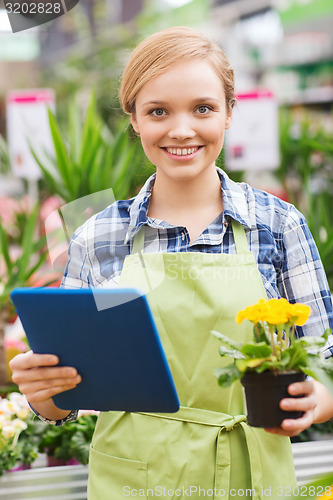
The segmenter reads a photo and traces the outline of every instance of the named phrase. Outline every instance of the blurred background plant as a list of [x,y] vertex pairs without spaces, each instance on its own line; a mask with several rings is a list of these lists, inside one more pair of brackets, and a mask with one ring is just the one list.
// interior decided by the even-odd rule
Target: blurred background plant
[[88,464],[89,448],[97,419],[98,413],[94,411],[80,411],[77,420],[60,426],[46,424],[33,414],[24,396],[17,392],[12,392],[6,397],[0,398],[0,476],[6,471],[28,468],[37,458],[39,454],[46,453],[48,466],[71,464]]
[[80,411],[76,421],[66,423],[61,426],[47,426],[41,438],[39,445],[39,451],[47,454],[50,459],[49,465],[62,465],[75,460],[79,463],[86,465],[88,462],[90,445],[97,419],[97,412],[91,411]]
[[[30,212],[23,214],[24,224],[21,224],[21,220],[19,216],[15,215],[15,210],[9,214],[8,213],[4,223],[0,212],[0,387],[3,389],[8,382],[7,373],[8,372],[5,348],[5,331],[7,326],[15,316],[15,311],[10,301],[10,294],[14,288],[28,286],[36,286],[38,282],[46,286],[52,284],[58,276],[51,275],[47,270],[43,270],[42,277],[38,274],[46,260],[48,254],[46,246],[46,236],[39,233],[39,203],[33,207],[29,208]],[[14,203],[13,207],[20,206]],[[12,221],[8,224],[8,219]],[[18,225],[14,225],[18,221]]]
[[8,174],[10,169],[10,159],[9,154],[8,145],[6,141],[2,135],[0,133],[0,174]]
[[38,455],[40,441],[41,437],[44,433],[46,426],[43,422],[35,418],[28,405],[25,397],[19,393],[13,392],[6,398],[0,398],[0,476],[6,471],[11,470],[17,467],[22,468],[27,468],[35,461]]
[[288,199],[304,214],[319,251],[331,290],[333,290],[333,161],[333,137],[331,132],[304,113],[297,121],[289,111],[281,109],[280,130],[281,163],[275,174],[288,195]]

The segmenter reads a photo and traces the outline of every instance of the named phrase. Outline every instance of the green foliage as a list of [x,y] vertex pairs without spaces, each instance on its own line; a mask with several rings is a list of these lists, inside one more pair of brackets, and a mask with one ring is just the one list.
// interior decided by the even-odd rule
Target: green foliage
[[325,190],[317,193],[312,193],[308,189],[308,200],[309,208],[306,217],[308,225],[316,243],[327,277],[330,289],[333,290],[333,234],[332,230],[333,226],[333,181]]
[[18,431],[16,435],[11,438],[5,438],[0,429],[0,476],[6,471],[10,470],[20,465],[30,465],[37,459],[41,438],[48,426],[48,425],[37,418],[31,413],[25,421],[27,425],[26,429]]
[[320,350],[325,344],[328,336],[332,331],[329,329],[325,331],[322,337],[308,337],[294,338],[293,331],[285,332],[285,336],[289,338],[289,342],[282,338],[282,332],[266,335],[266,340],[262,341],[262,333],[259,340],[254,332],[252,343],[240,344],[236,344],[225,335],[215,331],[210,332],[221,341],[221,345],[219,351],[221,356],[232,358],[233,362],[226,366],[220,368],[216,368],[214,372],[218,379],[219,384],[223,387],[228,387],[236,380],[240,380],[246,372],[252,372],[261,373],[267,370],[272,371],[301,371],[324,384],[333,395],[333,358],[325,359]]
[[137,190],[146,178],[148,169],[151,174],[154,167],[148,167],[146,158],[139,142],[130,138],[127,128],[123,122],[114,136],[110,130],[103,122],[96,109],[96,99],[93,92],[82,124],[77,100],[73,100],[69,108],[68,123],[68,132],[62,131],[56,118],[50,110],[48,114],[55,154],[54,159],[42,152],[37,153],[32,144],[32,152],[44,175],[44,179],[52,194],[57,194],[67,203],[81,198],[88,195],[112,188],[116,199],[125,199],[135,194]]
[[76,421],[66,423],[61,426],[48,426],[41,438],[39,446],[39,452],[46,452],[48,455],[61,460],[67,461],[75,457],[81,464],[88,464],[90,442],[96,425],[97,415],[81,415]]
[[9,172],[10,168],[10,159],[8,145],[4,138],[3,138],[1,134],[0,135],[0,174],[5,174]]
[[19,287],[26,286],[33,275],[41,266],[44,262],[47,255],[46,244],[46,240],[44,236],[38,236],[36,233],[39,206],[37,204],[26,220],[26,224],[22,233],[22,242],[19,256],[12,257],[10,250],[10,238],[1,224],[0,218],[0,259],[2,258],[5,264],[0,278],[0,282],[2,286],[0,290],[0,307],[8,303],[10,294],[14,288]]
[[1,443],[0,445],[0,476],[6,471],[11,469],[14,468],[17,462],[17,454],[13,448],[7,445],[4,445],[1,449]]
[[325,269],[330,288],[333,289],[333,236],[331,228],[333,227],[333,160],[332,133],[326,130],[323,125],[318,126],[313,118],[305,115],[299,122],[295,122],[290,111],[282,110],[280,117],[280,140],[281,162],[276,174],[288,195],[291,202],[303,212],[315,241]]

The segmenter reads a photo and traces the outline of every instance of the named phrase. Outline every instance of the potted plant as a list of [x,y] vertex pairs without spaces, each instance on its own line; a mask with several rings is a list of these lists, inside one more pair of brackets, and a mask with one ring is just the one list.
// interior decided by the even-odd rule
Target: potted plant
[[283,397],[291,397],[287,390],[289,384],[298,381],[304,380],[306,376],[310,376],[324,384],[333,394],[333,358],[325,359],[320,349],[324,346],[331,329],[326,330],[321,337],[304,336],[296,339],[295,330],[295,325],[303,325],[307,320],[310,314],[310,307],[300,304],[291,304],[284,298],[267,300],[261,299],[255,304],[239,312],[235,320],[240,324],[244,319],[254,324],[252,342],[243,344],[238,343],[221,333],[214,331],[210,332],[219,339],[222,344],[219,351],[222,357],[228,357],[233,358],[233,362],[224,367],[214,369],[220,386],[227,387],[239,379],[245,390],[248,421],[251,426],[268,428],[280,425],[284,418],[298,418],[302,415],[298,412],[286,412],[280,409],[279,402]]
[[72,422],[68,422],[60,426],[48,426],[45,431],[39,443],[39,451],[48,455],[48,466],[61,465],[74,465],[80,463],[84,465],[88,464],[90,444],[97,420],[97,412],[93,411],[80,411],[78,419]]
[[38,456],[38,450],[41,437],[44,433],[47,426],[45,423],[35,417],[28,406],[25,396],[19,393],[14,392],[9,394],[6,398],[0,398],[0,476],[6,471],[19,470],[29,468]]

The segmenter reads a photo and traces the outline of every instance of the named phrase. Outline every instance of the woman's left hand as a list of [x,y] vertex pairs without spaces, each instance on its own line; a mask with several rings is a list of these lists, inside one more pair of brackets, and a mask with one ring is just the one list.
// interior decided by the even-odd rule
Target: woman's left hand
[[281,409],[288,411],[303,411],[304,413],[302,417],[297,419],[287,419],[283,420],[280,427],[265,429],[268,432],[284,436],[294,437],[309,427],[315,422],[316,412],[319,402],[318,395],[316,389],[316,383],[312,380],[305,380],[307,381],[294,383],[288,386],[288,391],[291,396],[302,395],[304,397],[296,398],[285,398],[281,400],[280,405]]

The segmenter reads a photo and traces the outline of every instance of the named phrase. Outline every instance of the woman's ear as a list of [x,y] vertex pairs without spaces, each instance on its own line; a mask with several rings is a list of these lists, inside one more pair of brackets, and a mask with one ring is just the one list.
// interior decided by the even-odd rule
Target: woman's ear
[[131,118],[130,118],[132,126],[134,130],[138,135],[139,133],[139,129],[135,114],[136,113],[131,113]]
[[230,112],[226,119],[225,125],[225,129],[229,129],[231,125],[232,121],[232,111],[230,111]]

